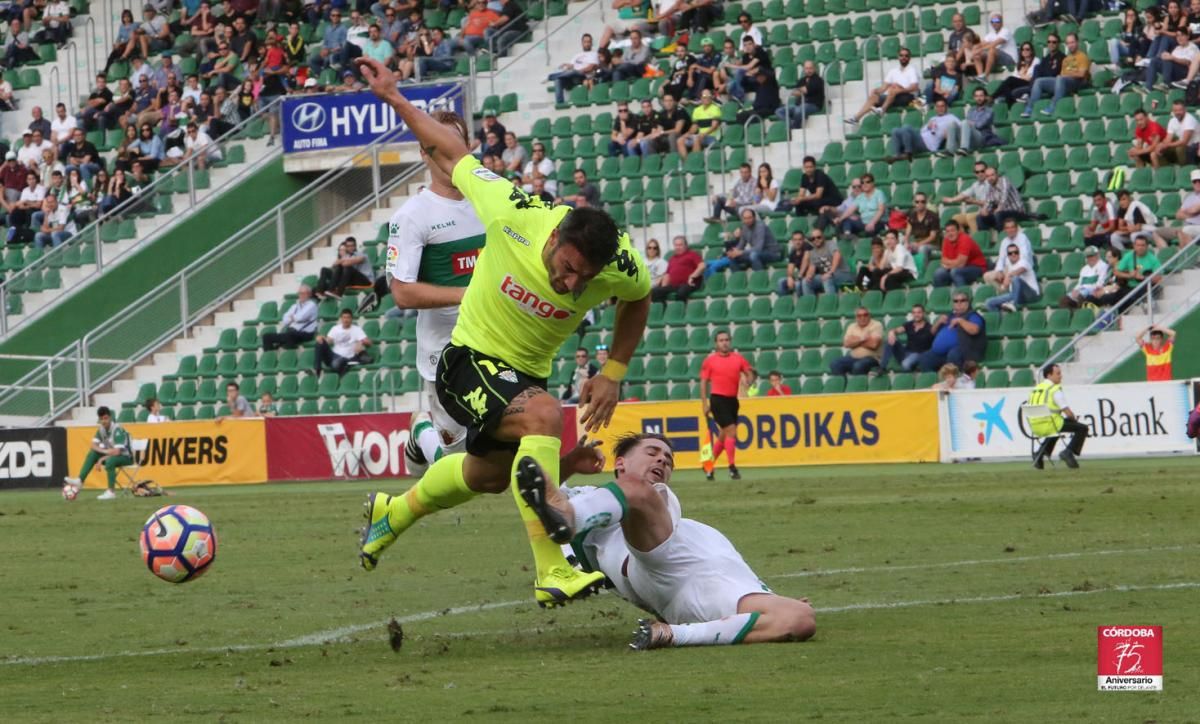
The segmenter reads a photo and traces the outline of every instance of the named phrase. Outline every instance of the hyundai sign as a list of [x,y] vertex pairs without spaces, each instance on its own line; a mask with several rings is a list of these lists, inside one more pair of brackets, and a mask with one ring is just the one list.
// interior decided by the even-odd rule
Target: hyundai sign
[[[324,151],[367,146],[383,134],[403,125],[392,108],[375,97],[371,92],[288,96],[283,100],[281,112],[283,149],[285,153]],[[424,110],[451,110],[468,119],[463,85],[458,82],[401,87],[402,94],[418,108]],[[414,142],[415,137],[405,129],[389,142],[399,143]]]

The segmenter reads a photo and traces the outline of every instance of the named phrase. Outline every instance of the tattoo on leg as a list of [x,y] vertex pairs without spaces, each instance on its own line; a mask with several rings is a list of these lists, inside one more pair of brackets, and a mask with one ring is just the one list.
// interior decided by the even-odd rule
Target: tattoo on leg
[[502,415],[504,417],[521,414],[525,412],[525,404],[531,399],[539,394],[546,394],[545,390],[537,386],[533,386],[525,389],[513,398],[505,409]]

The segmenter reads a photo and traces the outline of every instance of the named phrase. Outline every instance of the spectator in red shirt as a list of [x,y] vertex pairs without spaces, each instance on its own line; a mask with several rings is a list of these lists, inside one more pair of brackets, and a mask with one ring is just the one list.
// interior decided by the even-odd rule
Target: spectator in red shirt
[[1133,143],[1128,151],[1128,156],[1139,167],[1145,166],[1148,162],[1153,163],[1152,153],[1155,149],[1166,137],[1166,129],[1148,116],[1147,112],[1140,108],[1134,113],[1135,127]]
[[472,55],[480,48],[486,45],[485,32],[502,20],[501,16],[493,10],[488,9],[483,0],[473,0],[470,5],[470,11],[467,15],[463,28],[456,40],[456,45]]
[[987,268],[987,261],[977,243],[962,231],[957,221],[950,221],[945,224],[942,247],[941,267],[935,271],[933,282],[935,287],[950,286],[965,287],[980,279]]
[[[700,393],[704,420],[706,425],[710,414],[719,429],[717,438],[713,443],[713,461],[718,460],[723,449],[727,455],[730,475],[733,480],[741,479],[735,463],[736,441],[736,428],[739,410],[738,393],[740,382],[749,378],[753,370],[749,362],[731,348],[731,337],[727,331],[719,331],[715,338],[715,349],[703,362],[700,375]],[[714,477],[710,471],[706,476],[710,481]]]
[[793,394],[790,386],[784,383],[782,374],[778,371],[772,370],[768,376],[770,386],[766,392],[766,396],[787,396]]
[[17,153],[10,150],[6,154],[4,163],[0,167],[0,182],[4,190],[4,201],[6,206],[15,203],[19,200],[21,192],[25,187],[27,170],[17,159]]
[[652,300],[664,303],[673,296],[680,301],[686,302],[689,296],[700,287],[703,279],[704,263],[700,254],[689,248],[685,236],[676,236],[673,240],[673,252],[667,263],[667,272],[652,290]]

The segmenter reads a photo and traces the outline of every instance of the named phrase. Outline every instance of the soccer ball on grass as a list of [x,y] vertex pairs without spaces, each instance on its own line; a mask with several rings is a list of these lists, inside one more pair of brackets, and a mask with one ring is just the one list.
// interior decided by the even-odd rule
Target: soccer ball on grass
[[174,583],[181,583],[198,577],[206,571],[214,561],[217,545],[215,530],[209,520],[201,511],[186,505],[168,505],[153,513],[144,525],[139,541],[143,559],[150,571],[163,580]]

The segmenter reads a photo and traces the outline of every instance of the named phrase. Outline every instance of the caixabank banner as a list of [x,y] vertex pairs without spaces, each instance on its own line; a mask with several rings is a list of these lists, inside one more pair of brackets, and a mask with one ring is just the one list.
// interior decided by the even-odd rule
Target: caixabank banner
[[[906,392],[742,398],[737,425],[737,466],[785,466],[815,464],[913,462],[936,462],[939,458],[938,401],[936,392]],[[674,446],[677,469],[699,468],[699,452],[706,436],[705,426],[714,437],[717,431],[714,422],[703,418],[701,401],[653,403],[623,403],[617,407],[611,426],[600,434],[605,450],[610,452],[617,438],[628,433],[654,432],[664,434]]]
[[68,474],[66,432],[63,428],[24,428],[0,429],[0,489],[32,487],[57,487],[62,485],[64,477]]
[[[1119,456],[1140,454],[1195,453],[1195,443],[1187,437],[1187,422],[1190,409],[1190,384],[1182,381],[1063,386],[1066,404],[1082,423],[1089,425],[1089,436],[1084,451],[1085,455]],[[1029,428],[1020,411],[1032,388],[1004,388],[1006,389],[954,391],[947,395],[943,453],[945,460],[1015,458],[1031,456]]]
[[[162,486],[199,485],[237,483],[258,483],[267,481],[267,468],[264,420],[256,418],[189,422],[133,423],[123,425],[132,439],[146,441],[146,449],[137,455],[142,467],[138,477],[154,481]],[[77,474],[90,448],[97,428],[93,425],[66,428],[69,475]],[[105,488],[107,476],[101,466],[96,466],[84,482],[86,487]]]

